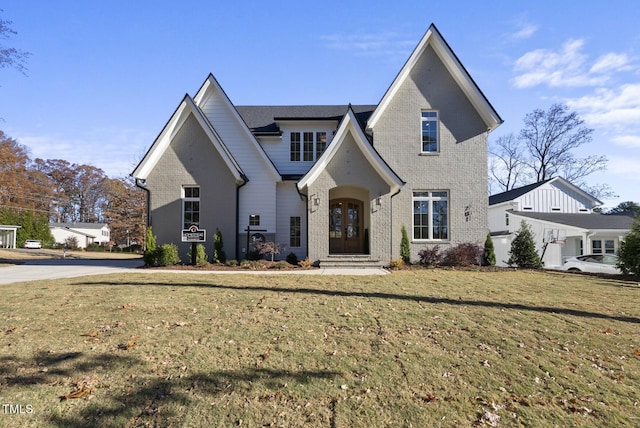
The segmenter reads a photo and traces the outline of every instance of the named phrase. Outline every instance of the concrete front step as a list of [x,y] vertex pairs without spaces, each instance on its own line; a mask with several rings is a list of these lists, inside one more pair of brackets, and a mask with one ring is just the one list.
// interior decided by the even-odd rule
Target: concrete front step
[[368,255],[331,255],[326,258],[321,259],[319,264],[321,268],[378,268],[383,267],[384,263],[379,260],[372,258]]

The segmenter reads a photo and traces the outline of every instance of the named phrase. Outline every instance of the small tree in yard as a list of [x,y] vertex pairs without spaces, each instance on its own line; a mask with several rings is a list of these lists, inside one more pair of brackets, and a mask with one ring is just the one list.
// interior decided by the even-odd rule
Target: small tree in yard
[[145,250],[143,255],[143,259],[146,265],[153,266],[156,262],[157,251],[156,244],[156,238],[153,234],[151,225],[146,229],[146,245]]
[[401,258],[405,264],[410,264],[410,244],[408,236],[407,231],[404,225],[402,225],[401,232],[402,235],[401,240],[400,254]]
[[255,246],[257,250],[261,256],[267,255],[271,255],[271,261],[273,262],[276,255],[279,255],[285,248],[285,246],[281,244],[276,244],[273,242],[266,242],[262,243],[256,243]]
[[520,268],[541,268],[541,263],[540,258],[535,249],[535,243],[532,231],[525,221],[521,221],[520,229],[516,232],[515,237],[511,244],[510,255],[509,259],[506,263],[510,266],[514,265]]
[[216,229],[216,233],[214,235],[214,246],[213,259],[214,263],[226,263],[226,255],[223,249],[223,241],[222,234],[219,229]]
[[494,247],[491,237],[490,233],[488,233],[485,241],[482,259],[482,266],[494,266],[496,263],[496,259]]
[[626,235],[624,239],[620,244],[618,253],[619,257],[617,264],[617,267],[625,274],[631,274],[636,276],[640,276],[640,217],[636,217],[632,224],[630,232]]

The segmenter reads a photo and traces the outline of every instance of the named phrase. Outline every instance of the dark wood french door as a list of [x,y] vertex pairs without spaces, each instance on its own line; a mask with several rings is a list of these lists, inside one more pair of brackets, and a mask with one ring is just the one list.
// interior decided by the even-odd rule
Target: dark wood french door
[[363,202],[355,199],[335,199],[330,201],[329,218],[329,248],[330,254],[359,254],[363,253]]

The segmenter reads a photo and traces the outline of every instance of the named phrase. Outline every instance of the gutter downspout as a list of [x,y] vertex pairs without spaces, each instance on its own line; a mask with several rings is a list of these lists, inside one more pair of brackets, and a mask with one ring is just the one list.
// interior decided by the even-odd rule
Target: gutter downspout
[[306,230],[305,243],[306,247],[307,257],[308,259],[309,249],[309,213],[308,204],[309,202],[308,195],[303,194],[298,187],[297,182],[295,186],[300,198],[305,201],[306,218],[306,222],[305,229]]
[[[141,183],[146,183],[146,180],[142,179],[135,178],[135,185],[139,188],[146,192],[147,196],[146,198],[147,210],[147,214],[146,227],[151,226],[151,221],[150,200],[150,190],[144,185]],[[146,246],[146,241],[145,244]]]
[[249,179],[243,174],[242,175],[243,183],[237,186],[236,190],[235,213],[235,234],[234,238],[236,250],[235,259],[239,261],[239,255],[240,255],[238,243],[239,227],[239,221],[240,223],[239,214],[239,209],[240,189],[248,183]]
[[393,198],[400,193],[401,189],[400,187],[395,193],[390,196],[390,202],[391,206],[390,211],[390,254],[389,252],[390,258],[390,262],[393,256],[393,223]]

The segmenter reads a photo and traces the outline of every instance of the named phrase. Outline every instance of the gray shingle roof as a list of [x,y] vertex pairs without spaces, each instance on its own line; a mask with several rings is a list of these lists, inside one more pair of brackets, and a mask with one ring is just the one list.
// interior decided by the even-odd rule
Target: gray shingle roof
[[[349,105],[302,105],[298,106],[236,106],[236,109],[252,132],[257,135],[280,135],[280,129],[277,124],[277,120],[329,120],[340,121],[346,113],[348,109]],[[351,105],[360,124],[363,125],[377,107],[374,105]]]
[[527,212],[508,210],[516,215],[539,220],[545,221],[592,230],[629,230],[633,221],[632,216],[618,215],[588,214],[570,213],[549,213]]
[[551,180],[552,179],[548,179],[543,181],[517,188],[504,192],[489,196],[489,205],[493,205],[513,200],[537,188]]

